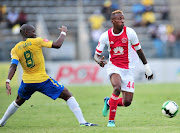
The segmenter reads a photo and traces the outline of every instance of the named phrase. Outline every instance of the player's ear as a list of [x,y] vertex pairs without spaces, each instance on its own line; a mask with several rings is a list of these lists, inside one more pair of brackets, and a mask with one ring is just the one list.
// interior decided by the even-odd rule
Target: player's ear
[[25,37],[29,36],[28,35],[28,33],[26,29],[24,32]]

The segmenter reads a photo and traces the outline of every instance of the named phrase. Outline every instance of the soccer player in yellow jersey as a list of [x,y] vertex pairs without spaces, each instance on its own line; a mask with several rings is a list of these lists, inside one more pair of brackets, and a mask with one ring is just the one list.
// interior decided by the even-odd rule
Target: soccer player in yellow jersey
[[61,32],[61,33],[58,38],[55,42],[50,41],[46,39],[38,38],[36,38],[36,35],[34,26],[27,24],[25,24],[21,26],[20,31],[22,37],[22,41],[21,41],[17,44],[15,46],[11,51],[11,65],[9,69],[8,77],[6,81],[6,85],[7,95],[11,95],[11,91],[10,82],[14,75],[15,74],[18,63],[19,61],[23,69],[23,75],[21,84],[19,88],[18,93],[16,100],[11,103],[0,121],[0,127],[3,127],[6,123],[9,117],[14,114],[19,107],[27,100],[29,99],[34,92],[38,91],[46,95],[55,100],[55,99],[60,98],[64,99],[71,110],[75,115],[79,123],[80,123],[79,126],[98,126],[97,124],[93,124],[86,121],[84,118],[80,107],[76,100],[68,90],[68,89],[61,84],[60,84],[46,74],[45,67],[44,57],[42,51],[42,47],[53,48],[57,48],[57,49],[61,47],[66,36],[67,30],[68,32],[67,27],[63,26],[61,27],[63,28],[58,28]]

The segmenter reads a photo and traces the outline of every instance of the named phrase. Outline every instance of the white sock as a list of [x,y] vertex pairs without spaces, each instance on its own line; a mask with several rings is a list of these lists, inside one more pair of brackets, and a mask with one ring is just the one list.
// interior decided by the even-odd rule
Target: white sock
[[16,111],[19,107],[19,105],[17,105],[17,104],[14,100],[9,106],[6,111],[4,115],[0,121],[0,125],[1,123],[2,125],[6,123],[7,119],[16,112]]
[[70,97],[67,101],[67,104],[78,120],[79,123],[86,123],[85,119],[84,118],[80,107],[79,106],[79,105],[74,97]]

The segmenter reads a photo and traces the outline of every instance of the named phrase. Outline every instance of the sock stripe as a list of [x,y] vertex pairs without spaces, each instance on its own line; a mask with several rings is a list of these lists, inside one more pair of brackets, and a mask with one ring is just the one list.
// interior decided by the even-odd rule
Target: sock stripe
[[112,94],[111,98],[115,100],[118,100],[119,98],[120,97]]

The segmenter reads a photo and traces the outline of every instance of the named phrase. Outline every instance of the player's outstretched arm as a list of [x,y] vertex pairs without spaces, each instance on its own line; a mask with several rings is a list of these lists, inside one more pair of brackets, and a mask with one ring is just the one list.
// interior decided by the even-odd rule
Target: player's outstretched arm
[[10,93],[11,96],[11,89],[10,82],[14,75],[16,71],[17,67],[17,65],[15,64],[11,64],[10,68],[9,69],[8,77],[6,81],[6,89],[8,97]]
[[104,61],[104,57],[105,59],[104,55],[101,59],[100,55],[99,55],[95,53],[94,58],[95,61],[102,67],[104,67],[107,63],[107,61]]
[[53,41],[52,48],[56,48],[59,49],[62,45],[66,36],[66,34],[68,31],[66,26],[62,26],[62,28],[58,28],[61,32],[61,33],[58,38],[54,43]]
[[139,49],[138,51],[137,49],[137,53],[139,57],[144,65],[146,73],[145,71],[145,74],[146,78],[149,80],[153,79],[153,74],[149,65],[148,64],[145,56],[142,49]]

